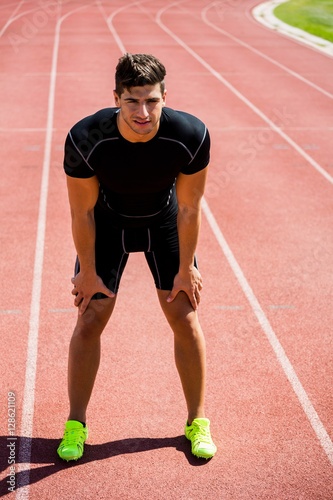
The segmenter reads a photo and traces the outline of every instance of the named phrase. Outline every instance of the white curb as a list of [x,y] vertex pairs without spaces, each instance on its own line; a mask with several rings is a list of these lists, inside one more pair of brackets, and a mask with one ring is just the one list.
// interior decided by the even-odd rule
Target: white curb
[[273,12],[276,7],[282,3],[283,3],[289,0],[270,0],[272,1],[267,1],[258,5],[252,9],[252,13],[256,20],[267,27],[282,33],[305,44],[324,52],[326,55],[333,56],[333,43],[316,36],[310,34],[298,28],[289,25],[281,21],[275,16]]

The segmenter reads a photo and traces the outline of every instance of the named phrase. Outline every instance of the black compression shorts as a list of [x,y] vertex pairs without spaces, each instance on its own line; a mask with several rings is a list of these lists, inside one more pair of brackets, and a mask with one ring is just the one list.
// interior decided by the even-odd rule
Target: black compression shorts
[[[108,223],[106,219],[95,215],[96,227],[96,243],[95,248],[97,273],[102,279],[104,283],[112,292],[117,293],[122,275],[130,253],[135,252],[144,252],[146,259],[155,282],[156,288],[162,290],[172,290],[174,278],[179,269],[179,250],[176,214],[163,223],[157,226],[124,229],[114,227]],[[97,293],[91,299],[105,298],[105,294]],[[77,259],[75,269],[75,274],[79,273],[79,263]]]

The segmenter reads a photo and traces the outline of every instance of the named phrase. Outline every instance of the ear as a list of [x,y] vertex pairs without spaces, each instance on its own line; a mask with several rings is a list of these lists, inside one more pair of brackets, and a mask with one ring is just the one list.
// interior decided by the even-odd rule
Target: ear
[[115,89],[113,92],[115,104],[118,107],[120,107],[120,98],[116,92]]
[[166,97],[167,91],[165,90],[163,95],[162,96],[163,106],[165,106],[166,102]]

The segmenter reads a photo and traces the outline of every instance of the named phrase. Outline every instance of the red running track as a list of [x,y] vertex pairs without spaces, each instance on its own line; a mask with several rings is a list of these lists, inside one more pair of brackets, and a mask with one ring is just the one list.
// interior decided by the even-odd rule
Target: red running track
[[[1,494],[15,499],[141,499],[164,500],[333,499],[333,377],[332,358],[333,224],[332,59],[259,25],[250,14],[255,1],[139,1],[135,2],[23,0],[0,5],[1,33],[1,275],[2,291],[0,304],[2,356],[1,433]],[[67,414],[66,370],[68,345],[76,315],[70,292],[74,255],[62,162],[62,148],[67,131],[75,121],[99,108],[112,105],[113,74],[118,58],[124,52],[153,52],[167,67],[168,106],[194,113],[206,122],[212,134],[212,160],[203,210],[204,214],[198,255],[205,286],[200,312],[208,347],[208,380],[207,409],[219,454],[205,464],[191,456],[182,431],[187,412],[174,364],[171,334],[159,309],[152,280],[140,255],[133,255],[124,276],[116,310],[103,338],[102,361],[89,411],[90,435],[83,460],[73,464],[62,463],[55,453]],[[8,490],[15,471],[14,492]]]

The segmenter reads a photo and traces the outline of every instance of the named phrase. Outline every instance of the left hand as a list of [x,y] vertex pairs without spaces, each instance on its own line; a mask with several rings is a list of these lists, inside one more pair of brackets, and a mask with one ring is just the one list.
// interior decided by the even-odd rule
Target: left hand
[[83,315],[87,308],[93,295],[99,292],[104,294],[110,298],[114,298],[115,294],[110,290],[106,287],[101,278],[97,275],[95,271],[86,272],[80,271],[76,276],[71,279],[73,286],[72,295],[75,295],[74,304],[79,310],[79,315]]
[[192,266],[189,271],[185,272],[180,272],[175,276],[174,281],[173,288],[167,298],[167,302],[172,302],[176,297],[179,292],[182,291],[186,293],[193,308],[195,311],[198,307],[201,299],[200,293],[203,287],[202,278],[200,273],[196,267]]

